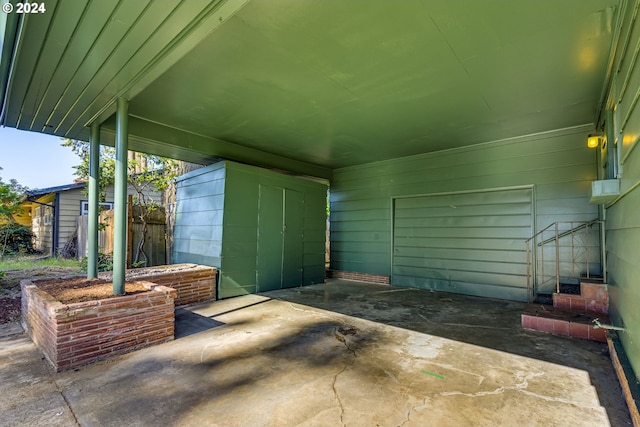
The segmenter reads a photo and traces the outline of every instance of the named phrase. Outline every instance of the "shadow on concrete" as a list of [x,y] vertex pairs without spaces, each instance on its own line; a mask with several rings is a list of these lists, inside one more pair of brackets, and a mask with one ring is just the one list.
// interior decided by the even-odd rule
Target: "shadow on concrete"
[[[242,328],[224,332],[225,340],[219,340],[215,332],[185,335],[183,339],[164,344],[161,353],[156,349],[146,349],[116,361],[87,366],[62,378],[58,382],[81,425],[119,426],[124,425],[202,425],[205,420],[212,425],[262,425],[266,416],[271,416],[274,402],[282,398],[281,394],[295,393],[295,389],[306,390],[310,399],[315,391],[312,384],[318,377],[337,376],[353,365],[359,353],[372,343],[378,342],[380,338],[375,331],[363,331],[353,326],[337,321],[316,320],[299,327],[266,333],[247,334],[243,329],[248,327],[248,322],[240,322]],[[288,414],[291,421],[286,425],[297,425],[305,420],[306,413],[302,410],[300,415]],[[177,322],[189,321],[194,318],[182,317]],[[104,369],[110,363],[115,363],[114,369]],[[236,325],[228,322],[225,329],[232,328]],[[229,334],[238,335],[229,342]],[[198,350],[193,353],[189,353],[189,348]]]
[[[625,426],[630,422],[619,394],[615,392],[617,382],[603,344],[551,336],[522,330],[518,321],[523,304],[420,290],[348,282],[334,281],[326,284],[276,291],[190,307],[176,319],[176,330],[183,331],[180,339],[58,375],[56,382],[81,425],[121,426],[128,425],[426,425],[438,414],[424,410],[428,399],[460,393],[479,378],[490,372],[482,386],[489,390],[481,399],[463,399],[470,404],[452,407],[442,416],[457,417],[464,409],[475,415],[479,410],[493,412],[486,399],[508,388],[514,391],[520,386],[513,383],[521,366],[535,365],[539,371],[549,372],[550,387],[561,378],[570,378],[586,399],[605,409],[612,427]],[[514,420],[496,420],[495,425],[526,425],[532,404],[539,420],[551,420],[543,399],[524,394],[495,409],[498,416],[515,404]],[[514,361],[506,352],[581,370],[575,371],[557,367],[544,367],[538,362]],[[461,418],[448,425],[472,425],[471,419]],[[565,408],[551,398],[549,409]],[[590,409],[577,407],[572,413],[581,415]],[[433,359],[441,347],[440,361]],[[366,413],[374,417],[363,423]],[[459,343],[444,343],[442,337]],[[561,377],[550,377],[553,371]],[[180,324],[195,322],[187,327]]]
[[525,307],[525,303],[426,290],[342,280],[327,280],[328,283],[268,292],[262,295],[272,298],[297,303],[414,331],[569,367],[588,372],[603,407],[608,408],[620,408],[610,413],[611,425],[627,425],[626,407],[620,405],[620,394],[611,394],[611,388],[619,388],[616,375],[612,367],[606,344],[526,330],[521,327],[521,316]]
[[224,325],[225,323],[214,320],[207,316],[203,316],[183,308],[177,308],[175,311],[175,339],[178,339]]
[[212,303],[196,305],[200,310],[192,310],[194,306],[186,307],[180,307],[175,309],[175,329],[174,338],[178,339],[224,325],[226,324],[213,318],[236,312],[269,302],[270,298],[260,298],[258,301],[249,303],[239,304],[234,304],[234,300],[226,300],[227,304],[215,306],[225,307],[212,313],[211,310],[206,310],[206,315],[199,311],[204,307],[211,307]]

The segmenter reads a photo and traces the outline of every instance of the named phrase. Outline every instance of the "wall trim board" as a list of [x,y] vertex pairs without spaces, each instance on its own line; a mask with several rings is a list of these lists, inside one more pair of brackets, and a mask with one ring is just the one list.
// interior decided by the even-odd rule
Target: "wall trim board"
[[593,132],[595,128],[594,122],[585,124],[559,129],[545,131],[512,137],[465,146],[425,153],[391,159],[334,169],[334,177],[336,172],[347,171],[352,171],[369,168],[375,166],[402,161],[422,160],[431,157],[437,157],[441,155],[447,155],[453,152],[475,151],[484,149],[489,145],[501,146],[519,143],[524,143],[536,140],[546,139],[563,136],[584,133]]
[[[602,86],[600,98],[597,106],[597,110],[595,114],[595,123],[600,124],[603,114],[606,109],[606,106],[613,80],[614,68],[616,69],[616,74],[620,69],[620,64],[616,64],[616,57],[620,38],[624,24],[624,17],[627,7],[627,0],[622,0],[622,2],[615,12],[615,26],[611,43],[611,47],[608,58],[605,78]],[[628,31],[626,37],[624,48],[625,52],[631,35],[631,31]],[[607,11],[611,10],[611,7],[607,7]],[[619,57],[624,59],[624,54]]]
[[[619,57],[616,69],[616,73],[620,72],[625,58],[633,30],[634,24],[638,10],[640,6],[640,1],[636,0],[633,14],[630,21],[628,30],[626,34],[625,41]],[[636,63],[640,47],[640,39],[636,44],[633,56],[622,85],[620,91],[618,102],[620,102],[626,91],[631,75]],[[624,13],[628,2],[624,0],[623,5],[620,9],[620,14]],[[611,50],[615,53],[616,47],[615,39],[612,43],[613,49]],[[618,19],[619,25],[623,25],[623,19]],[[611,75],[607,74],[607,81],[611,81]]]
[[511,186],[480,189],[442,192],[435,193],[417,194],[397,196],[392,196],[391,199],[400,199],[422,197],[442,196],[447,195],[456,195],[461,194],[480,193],[495,192],[509,190],[531,189],[535,187],[532,183],[527,185]]

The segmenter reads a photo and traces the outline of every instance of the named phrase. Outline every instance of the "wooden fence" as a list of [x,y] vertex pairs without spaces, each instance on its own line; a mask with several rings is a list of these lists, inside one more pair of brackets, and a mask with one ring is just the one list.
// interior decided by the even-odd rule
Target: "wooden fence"
[[[146,233],[144,233],[144,244],[140,245],[143,235],[144,224],[141,217],[146,208],[139,206],[133,206],[129,205],[128,214],[129,221],[127,229],[128,233],[127,240],[127,267],[135,266],[152,266],[163,265],[167,264],[166,251],[166,233],[165,208],[156,208],[146,215]],[[113,222],[114,210],[106,210],[101,213],[99,218],[100,228],[98,239],[98,244],[101,252],[107,254],[113,254],[113,240],[114,231]],[[78,216],[78,257],[83,258],[87,253],[88,215]]]

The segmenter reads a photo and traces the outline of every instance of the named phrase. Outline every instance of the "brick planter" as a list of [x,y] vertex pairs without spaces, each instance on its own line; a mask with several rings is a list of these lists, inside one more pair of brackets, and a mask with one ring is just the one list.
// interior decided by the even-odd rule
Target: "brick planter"
[[[217,272],[216,268],[202,265],[192,264],[175,264],[170,265],[132,269],[126,271],[126,281],[148,281],[156,284],[174,288],[177,292],[177,297],[175,301],[175,306],[180,306],[213,300],[216,300],[216,278]],[[107,272],[98,274],[101,279],[111,280],[111,273]]]
[[34,342],[57,371],[69,369],[174,339],[174,302],[177,292],[173,289],[147,282],[138,281],[145,287],[152,290],[135,294],[76,303],[63,304],[38,287],[38,280],[23,280],[21,284],[22,296],[22,324]]

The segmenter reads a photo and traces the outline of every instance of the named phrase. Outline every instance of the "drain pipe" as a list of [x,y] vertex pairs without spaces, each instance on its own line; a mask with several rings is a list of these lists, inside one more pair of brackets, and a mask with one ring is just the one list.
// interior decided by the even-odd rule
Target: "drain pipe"
[[594,319],[593,318],[594,328],[595,329],[602,329],[620,331],[624,331],[625,329],[626,328],[615,326],[616,325],[603,324],[600,322],[598,318]]

